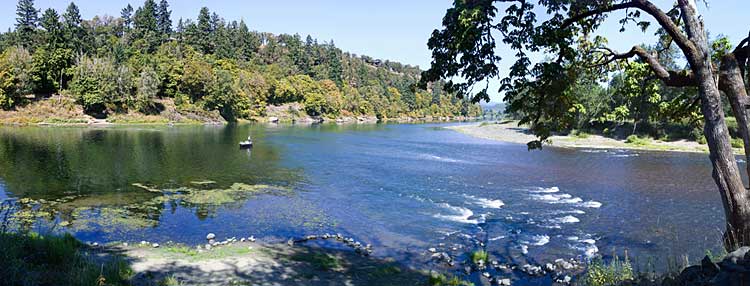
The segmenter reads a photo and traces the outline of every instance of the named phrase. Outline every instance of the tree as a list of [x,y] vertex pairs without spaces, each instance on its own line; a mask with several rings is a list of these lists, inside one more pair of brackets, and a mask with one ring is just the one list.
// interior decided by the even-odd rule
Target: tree
[[44,30],[44,38],[46,43],[48,47],[52,48],[56,48],[61,46],[64,40],[63,37],[63,27],[58,14],[54,9],[48,7],[43,14],[41,21],[41,25]]
[[133,20],[132,18],[133,12],[133,8],[129,3],[126,7],[121,10],[121,18],[123,19],[122,23],[123,27],[122,29],[124,33],[125,34],[129,33],[132,27]]
[[67,8],[65,13],[63,13],[63,26],[65,37],[67,41],[67,47],[68,47],[77,51],[80,53],[84,50],[82,46],[85,31],[82,26],[82,19],[78,8],[72,1]]
[[34,6],[33,0],[19,0],[17,5],[16,16],[17,14],[16,23],[16,30],[21,44],[25,47],[30,47],[33,43],[35,32],[38,22],[38,10]]
[[161,0],[157,8],[157,23],[158,29],[161,34],[163,39],[167,39],[172,33],[172,29],[171,10],[169,10],[169,5],[167,0]]
[[197,49],[207,54],[213,52],[213,46],[210,41],[211,40],[214,29],[212,25],[211,18],[209,11],[207,7],[202,7],[199,12],[198,20],[197,25],[197,32],[196,39],[194,43]]
[[133,38],[134,42],[143,41],[139,45],[144,48],[148,52],[153,52],[159,45],[161,36],[158,24],[157,6],[154,0],[146,0],[141,8],[140,6],[136,11],[133,18]]
[[[574,118],[569,110],[578,100],[565,92],[575,79],[577,71],[585,67],[568,64],[574,61],[579,51],[570,45],[577,35],[598,29],[608,14],[615,11],[628,11],[621,23],[635,22],[644,32],[652,22],[640,19],[642,12],[655,21],[671,43],[677,46],[689,64],[687,70],[671,70],[661,64],[654,54],[637,45],[625,53],[618,53],[603,46],[598,49],[598,60],[593,64],[601,66],[630,58],[637,57],[650,68],[651,75],[670,87],[694,87],[698,89],[698,96],[704,121],[704,132],[710,152],[709,158],[713,166],[713,177],[723,201],[727,227],[724,244],[727,248],[750,244],[750,197],[744,185],[731,147],[729,134],[721,101],[721,91],[729,98],[747,151],[750,151],[750,133],[748,133],[746,108],[747,96],[744,79],[748,55],[750,38],[742,40],[733,51],[722,57],[718,73],[714,68],[702,17],[698,13],[695,0],[678,0],[675,6],[666,12],[648,0],[596,1],[541,1],[542,10],[549,14],[546,21],[538,21],[532,4],[522,1],[503,1],[504,14],[498,18],[496,0],[456,1],[443,18],[443,29],[434,31],[428,43],[433,59],[430,69],[423,74],[421,85],[443,78],[461,77],[466,81],[457,83],[449,79],[445,89],[467,96],[474,85],[481,84],[478,92],[471,95],[473,101],[490,100],[485,82],[499,77],[498,62],[502,59],[494,53],[496,45],[494,32],[499,32],[498,39],[515,50],[517,58],[508,76],[500,80],[509,111],[523,113],[522,123],[530,123],[531,131],[540,138],[529,143],[529,148],[540,148],[552,131],[563,129],[570,125]],[[530,52],[542,52],[554,55],[551,60],[533,64],[529,56]]]

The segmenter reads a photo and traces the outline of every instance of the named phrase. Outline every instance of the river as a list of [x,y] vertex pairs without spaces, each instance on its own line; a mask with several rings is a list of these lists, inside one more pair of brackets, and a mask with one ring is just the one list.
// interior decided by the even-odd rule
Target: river
[[[70,231],[86,242],[141,241],[203,243],[208,231],[224,237],[253,235],[264,241],[280,241],[309,234],[340,233],[373,245],[376,256],[392,257],[407,264],[420,265],[430,260],[427,249],[433,247],[459,254],[475,250],[484,242],[490,254],[507,260],[544,261],[560,258],[621,254],[626,250],[632,258],[658,263],[686,254],[692,262],[719,246],[724,217],[706,154],[611,150],[545,148],[541,151],[527,151],[525,146],[473,138],[444,128],[440,124],[271,126],[246,124],[225,126],[66,128],[56,127],[0,128],[0,199],[23,199],[36,214],[30,227]],[[278,190],[249,193],[222,192],[237,183],[249,186],[265,184]],[[250,150],[240,150],[236,143],[251,135],[255,146]],[[191,199],[172,195],[191,192]]]

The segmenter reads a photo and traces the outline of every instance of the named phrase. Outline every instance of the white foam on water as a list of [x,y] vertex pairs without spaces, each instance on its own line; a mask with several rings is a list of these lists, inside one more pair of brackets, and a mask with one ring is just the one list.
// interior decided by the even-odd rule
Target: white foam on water
[[534,235],[529,243],[531,245],[537,246],[541,246],[545,245],[550,242],[550,237],[546,235]]
[[528,245],[520,245],[520,248],[523,255],[528,254]]
[[534,193],[555,193],[559,192],[559,189],[560,188],[552,186],[554,187],[546,188],[541,188],[541,187],[535,190],[532,190],[529,192]]
[[466,163],[466,161],[450,158],[443,157],[435,155],[429,154],[419,154],[419,158],[425,159],[428,160],[444,162],[453,163]]
[[583,149],[579,151],[581,152],[588,153],[606,153],[609,151],[605,149]]
[[577,236],[570,236],[566,238],[567,240],[574,241],[578,241],[579,239],[579,237]]
[[579,242],[585,243],[590,245],[594,245],[596,242],[596,240],[592,239],[583,239],[578,241],[581,241]]
[[473,224],[477,224],[480,222],[476,219],[469,219],[475,214],[470,209],[462,207],[454,206],[447,203],[440,203],[438,205],[448,210],[454,214],[450,214],[452,215],[435,214],[434,217],[442,219],[456,222]]
[[489,238],[489,241],[493,241],[500,240],[506,238],[506,236],[500,235],[502,236],[492,237],[494,238]]
[[584,255],[588,258],[592,258],[597,254],[599,250],[597,246],[592,244],[593,245],[589,245],[584,248]]
[[469,195],[463,195],[473,201],[471,203],[481,206],[483,208],[487,208],[498,209],[505,205],[503,201],[498,199],[492,199],[477,197]]
[[531,195],[531,198],[535,200],[542,201],[553,204],[574,204],[583,202],[582,198],[577,197],[573,197],[572,195],[565,193],[560,194],[546,193],[548,194],[536,195]]
[[600,208],[602,205],[602,203],[595,201],[588,201],[578,204],[582,207],[591,208]]
[[577,218],[577,217],[569,215],[568,216],[560,217],[561,218],[556,218],[554,221],[561,223],[577,223],[581,221]]

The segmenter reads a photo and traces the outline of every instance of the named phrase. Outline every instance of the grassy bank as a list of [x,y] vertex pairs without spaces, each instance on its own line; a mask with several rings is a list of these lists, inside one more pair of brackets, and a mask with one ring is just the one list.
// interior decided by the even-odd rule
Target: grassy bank
[[133,272],[124,258],[114,254],[100,255],[68,234],[59,236],[53,235],[42,235],[35,233],[1,233],[0,238],[0,275],[5,285],[128,285]]

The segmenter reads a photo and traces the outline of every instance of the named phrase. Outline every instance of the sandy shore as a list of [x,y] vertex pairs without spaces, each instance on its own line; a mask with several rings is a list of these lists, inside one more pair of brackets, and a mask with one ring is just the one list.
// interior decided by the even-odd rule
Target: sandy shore
[[[573,136],[555,136],[549,137],[554,147],[577,148],[631,149],[688,152],[708,153],[708,147],[693,141],[682,140],[665,142],[665,141],[646,139],[643,144],[635,144],[627,143],[623,140],[619,140],[598,135],[590,135],[581,137]],[[537,138],[529,133],[528,127],[518,126],[517,121],[508,121],[510,122],[492,123],[480,123],[468,125],[462,125],[445,127],[474,137],[520,144],[525,144]],[[741,150],[735,149],[740,154]]]

